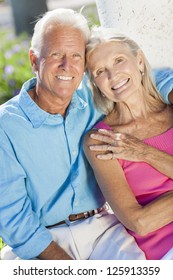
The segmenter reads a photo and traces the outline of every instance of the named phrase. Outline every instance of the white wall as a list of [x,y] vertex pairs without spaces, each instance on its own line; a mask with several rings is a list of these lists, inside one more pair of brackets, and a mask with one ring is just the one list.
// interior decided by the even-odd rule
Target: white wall
[[150,63],[154,67],[173,67],[173,0],[104,0],[96,0],[97,7],[100,20],[102,26],[107,27],[113,27],[117,29],[117,33],[122,33],[132,38],[140,45],[144,52]]

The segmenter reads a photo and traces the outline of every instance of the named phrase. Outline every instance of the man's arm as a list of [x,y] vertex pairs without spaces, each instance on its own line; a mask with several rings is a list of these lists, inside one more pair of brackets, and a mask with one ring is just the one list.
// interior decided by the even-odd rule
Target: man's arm
[[12,146],[5,132],[0,127],[0,198],[0,227],[1,231],[0,233],[3,239],[6,244],[13,248],[13,252],[21,259],[30,259],[34,258],[40,254],[52,241],[52,236],[50,232],[42,225],[41,225],[37,214],[33,211],[30,200],[27,194],[26,185],[26,175],[25,171],[17,159]]
[[72,258],[58,245],[53,241],[52,241],[48,247],[38,256],[39,259],[44,260],[72,260]]
[[154,72],[155,80],[157,88],[161,95],[165,101],[165,102],[169,104],[172,103],[173,105],[173,69],[167,68],[163,69],[155,69]]
[[171,104],[173,104],[173,90],[172,88],[171,92],[170,92],[168,97]]
[[0,198],[1,196],[0,205],[1,216],[0,221],[0,227],[2,230],[1,235],[6,244],[12,247],[15,254],[22,259],[31,259],[37,256],[41,259],[54,260],[68,260],[72,259],[65,251],[52,240],[52,235],[40,222],[36,214],[32,209],[29,197],[28,197],[25,184],[26,173],[16,158],[14,152],[8,139],[3,130],[0,127],[0,163],[1,177]]

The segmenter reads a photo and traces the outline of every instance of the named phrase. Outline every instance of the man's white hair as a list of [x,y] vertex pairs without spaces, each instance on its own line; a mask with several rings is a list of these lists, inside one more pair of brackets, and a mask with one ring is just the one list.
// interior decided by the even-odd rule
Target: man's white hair
[[90,33],[87,20],[82,14],[71,9],[68,9],[61,8],[46,12],[40,19],[39,18],[36,24],[35,24],[33,36],[31,42],[31,48],[38,57],[40,55],[41,49],[44,43],[43,39],[44,37],[45,30],[46,30],[48,26],[53,25],[69,26],[70,27],[79,29],[83,35],[87,44]]

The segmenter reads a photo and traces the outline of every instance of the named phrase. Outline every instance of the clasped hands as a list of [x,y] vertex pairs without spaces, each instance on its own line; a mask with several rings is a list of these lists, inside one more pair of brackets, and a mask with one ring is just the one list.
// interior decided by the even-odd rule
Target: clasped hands
[[100,153],[97,154],[97,158],[102,160],[119,159],[127,160],[136,162],[145,161],[145,156],[148,152],[148,151],[151,147],[146,144],[141,140],[131,135],[123,133],[119,133],[108,130],[103,129],[99,129],[96,133],[92,132],[90,136],[93,139],[103,142],[102,144],[98,144],[92,145],[89,146],[90,150],[96,151]]

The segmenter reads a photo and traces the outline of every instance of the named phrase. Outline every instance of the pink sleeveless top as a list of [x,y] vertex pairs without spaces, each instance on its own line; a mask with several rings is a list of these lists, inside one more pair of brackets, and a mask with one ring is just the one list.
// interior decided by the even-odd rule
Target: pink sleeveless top
[[[119,160],[119,161],[124,171],[127,180],[130,186],[134,193],[137,200],[141,205],[145,205],[153,200],[158,197],[165,192],[173,190],[173,180],[162,174],[151,166],[143,162],[133,162],[125,160]],[[147,259],[154,260],[158,260],[162,258],[173,246],[173,222],[170,223],[162,228],[144,236],[140,236],[131,231],[128,230],[129,233],[134,236],[138,245],[145,253]],[[173,127],[165,132],[157,136],[150,138],[145,139],[144,142],[145,143],[169,154],[173,155]],[[103,122],[100,122],[94,127],[98,129],[102,128],[110,130],[111,128]]]

